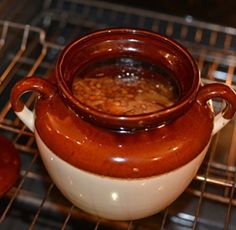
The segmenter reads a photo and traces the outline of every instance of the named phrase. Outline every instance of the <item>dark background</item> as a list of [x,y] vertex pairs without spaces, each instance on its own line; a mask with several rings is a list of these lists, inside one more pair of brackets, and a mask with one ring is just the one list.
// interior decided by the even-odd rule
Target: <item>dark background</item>
[[107,1],[115,3],[123,4],[146,9],[153,10],[155,11],[183,17],[189,15],[193,16],[196,19],[203,21],[234,27],[236,27],[236,0],[175,0],[164,0],[160,1],[156,0],[120,0],[122,1],[114,0],[107,0]]
[[[103,0],[101,1],[109,2],[131,6],[138,8],[152,10],[152,11],[164,13],[172,15],[184,17],[188,15],[192,16],[194,19],[198,20],[232,27],[236,27],[236,0]],[[0,19],[13,21],[25,23],[30,23],[33,15],[33,17],[39,13],[39,9],[43,9],[45,4],[56,4],[61,0],[19,0],[21,1],[13,0],[0,0]]]

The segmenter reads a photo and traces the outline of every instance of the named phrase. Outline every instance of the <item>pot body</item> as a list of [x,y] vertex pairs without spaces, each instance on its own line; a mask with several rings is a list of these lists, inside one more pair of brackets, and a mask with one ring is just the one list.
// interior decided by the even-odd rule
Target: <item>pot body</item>
[[171,204],[187,187],[196,173],[203,160],[208,148],[208,145],[204,148],[200,154],[188,163],[172,171],[155,176],[143,178],[134,178],[130,179],[120,178],[113,178],[92,173],[79,169],[64,161],[51,151],[42,140],[36,130],[36,139],[41,155],[42,159],[49,174],[56,185],[65,196],[74,204],[78,207],[89,213],[103,218],[115,220],[132,220],[146,217],[154,214],[162,210]]
[[188,112],[171,123],[152,130],[135,132],[127,134],[117,133],[92,125],[78,116],[66,106],[60,96],[55,95],[49,100],[39,99],[35,107],[35,134],[38,147],[43,161],[47,170],[55,184],[66,197],[79,208],[94,215],[104,218],[116,220],[129,220],[143,218],[161,211],[173,202],[186,188],[194,177],[205,156],[210,142],[213,126],[213,116],[209,106],[204,107],[195,103]]

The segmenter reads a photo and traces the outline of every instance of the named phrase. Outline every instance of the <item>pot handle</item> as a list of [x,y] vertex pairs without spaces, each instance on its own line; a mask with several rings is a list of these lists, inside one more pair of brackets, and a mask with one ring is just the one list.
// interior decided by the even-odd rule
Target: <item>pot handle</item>
[[208,84],[200,88],[200,89],[197,96],[197,102],[202,105],[207,107],[207,101],[211,99],[218,98],[222,98],[226,103],[225,107],[223,108],[221,112],[214,117],[214,125],[212,133],[213,136],[216,133],[226,125],[233,117],[236,111],[236,95],[233,89],[226,85],[221,83],[211,83],[213,84]]
[[34,123],[35,125],[35,119],[33,111],[32,111],[24,104],[20,98],[23,94],[30,91],[34,91],[38,92],[41,96],[43,98],[48,99],[46,98],[51,98],[55,93],[57,89],[56,86],[49,82],[39,77],[35,77],[33,76],[31,77],[27,77],[23,79],[16,83],[11,92],[11,96],[10,99],[12,107],[14,111],[21,121],[22,121],[33,133],[35,128]]

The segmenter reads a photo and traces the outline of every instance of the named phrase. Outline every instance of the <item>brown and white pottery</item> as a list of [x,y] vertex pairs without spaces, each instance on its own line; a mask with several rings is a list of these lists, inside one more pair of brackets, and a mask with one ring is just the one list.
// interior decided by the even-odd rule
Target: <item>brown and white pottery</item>
[[20,170],[20,158],[18,153],[13,144],[6,137],[2,136],[0,136],[0,197],[2,197],[8,190],[12,188],[18,178]]
[[[27,77],[17,83],[12,90],[11,101],[14,111],[35,135],[38,147],[43,161],[54,183],[69,200],[81,209],[100,217],[116,220],[128,220],[142,218],[156,213],[162,210],[172,203],[187,187],[195,175],[204,158],[213,135],[232,119],[236,109],[236,94],[229,86],[217,83],[204,85],[201,83],[199,70],[193,58],[186,49],[176,42],[159,34],[153,32],[135,29],[120,28],[102,30],[89,34],[70,43],[62,52],[58,60],[55,70],[56,83],[37,77]],[[134,58],[138,60],[142,60],[171,73],[178,87],[178,99],[172,106],[156,111],[135,115],[114,115],[94,109],[73,96],[72,89],[72,82],[76,72],[84,68],[92,62],[121,57]],[[28,109],[20,99],[21,95],[28,91],[37,91],[39,95],[33,112]],[[215,98],[220,98],[227,102],[223,110],[216,116],[209,105],[208,101]]]

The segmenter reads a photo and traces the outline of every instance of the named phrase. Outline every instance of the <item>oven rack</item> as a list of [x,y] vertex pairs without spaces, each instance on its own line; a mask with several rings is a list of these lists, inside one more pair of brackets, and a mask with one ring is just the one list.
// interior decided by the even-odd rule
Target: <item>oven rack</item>
[[[180,18],[149,11],[97,1],[45,1],[42,7],[29,25],[4,20],[0,22],[0,56],[1,60],[0,73],[0,134],[5,136],[12,140],[20,155],[22,163],[20,177],[15,185],[0,201],[0,229],[7,229],[34,229],[150,229],[236,229],[236,197],[235,186],[236,166],[235,162],[236,144],[236,130],[235,119],[227,125],[224,129],[214,136],[207,156],[201,168],[193,181],[184,194],[168,208],[162,212],[149,218],[130,222],[119,222],[104,220],[87,214],[75,207],[63,197],[53,184],[44,168],[36,147],[33,135],[16,117],[12,111],[9,101],[10,90],[15,83],[24,76],[36,75],[46,77],[53,71],[56,59],[65,44],[75,38],[93,30],[108,27],[127,26],[149,29],[170,36],[186,46],[196,59],[205,82],[210,82],[214,81],[223,82],[235,88],[236,83],[235,68],[236,30],[232,28],[196,21],[192,17]],[[34,95],[30,94],[24,99],[29,106],[33,106]]]

